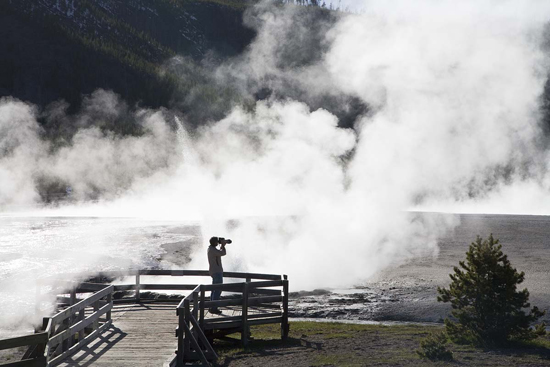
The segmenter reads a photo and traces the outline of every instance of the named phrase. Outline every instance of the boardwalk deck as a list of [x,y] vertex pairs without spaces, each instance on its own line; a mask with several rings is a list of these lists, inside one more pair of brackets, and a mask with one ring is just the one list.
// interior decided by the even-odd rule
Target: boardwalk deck
[[[146,304],[137,304],[115,305],[112,311],[113,325],[99,337],[73,355],[65,359],[59,366],[64,367],[85,367],[89,366],[100,367],[134,367],[167,366],[172,359],[177,348],[177,340],[174,336],[177,320],[174,303],[148,303]],[[224,307],[221,315],[205,312],[205,319],[211,320],[219,318],[241,316],[241,309],[237,307]],[[251,307],[248,314],[260,314],[267,311],[259,307]]]
[[172,358],[177,347],[177,341],[174,335],[177,319],[174,304],[150,303],[143,304],[115,305],[112,312],[113,324],[107,331],[72,356],[65,359],[59,366],[68,367],[81,367],[93,365],[99,367],[141,367],[159,366],[167,365]]

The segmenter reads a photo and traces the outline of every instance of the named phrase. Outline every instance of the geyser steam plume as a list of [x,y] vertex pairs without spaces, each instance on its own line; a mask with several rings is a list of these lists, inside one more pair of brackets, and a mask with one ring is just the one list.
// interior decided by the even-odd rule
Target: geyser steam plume
[[[153,159],[140,170],[106,170],[94,186],[107,181],[112,184],[100,186],[108,192],[122,179],[128,188],[123,194],[111,192],[117,199],[93,205],[57,209],[54,213],[131,216],[202,220],[204,236],[224,234],[234,239],[226,267],[231,270],[289,273],[294,289],[354,284],[386,266],[416,256],[437,254],[437,237],[457,223],[452,216],[420,216],[406,210],[439,202],[454,203],[482,199],[519,185],[528,185],[542,197],[549,192],[548,153],[543,149],[538,102],[546,82],[547,58],[541,47],[550,4],[542,1],[422,1],[366,1],[364,15],[343,15],[327,33],[321,57],[316,62],[290,69],[282,58],[281,46],[300,44],[301,35],[286,32],[286,26],[300,8],[292,7],[279,8],[264,4],[253,10],[258,21],[258,36],[245,56],[231,64],[232,76],[223,66],[218,72],[221,79],[242,81],[242,87],[273,81],[271,88],[284,88],[277,80],[289,78],[312,94],[349,94],[369,105],[369,113],[357,119],[354,130],[339,128],[337,118],[323,109],[311,110],[306,103],[290,100],[259,101],[253,109],[236,107],[223,120],[207,124],[190,134],[181,125],[178,131],[180,151],[174,150],[174,135],[169,133],[165,115],[148,111],[138,113],[151,128],[144,139],[124,141],[83,131],[85,141],[104,148],[100,162],[119,162],[121,169],[134,160],[132,155],[121,161],[119,155],[130,142],[139,155],[138,141]],[[32,197],[35,172],[64,157],[63,167],[79,168],[82,144],[74,141],[62,156],[42,147],[32,110],[20,109],[20,120],[26,123],[25,136],[1,154],[0,171],[8,172],[26,185],[2,184],[3,201]],[[62,178],[79,192],[88,187],[89,176],[65,174]],[[204,248],[194,255],[190,268],[205,268]],[[10,111],[21,102],[4,100],[0,108]],[[0,131],[14,120],[0,115]]]

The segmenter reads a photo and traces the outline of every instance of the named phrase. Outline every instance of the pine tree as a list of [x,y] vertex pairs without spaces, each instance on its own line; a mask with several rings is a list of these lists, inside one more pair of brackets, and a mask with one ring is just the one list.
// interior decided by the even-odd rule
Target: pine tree
[[455,341],[470,342],[483,345],[499,345],[514,340],[530,340],[544,333],[544,324],[539,325],[534,329],[529,326],[545,314],[536,307],[530,308],[528,289],[517,291],[517,286],[523,282],[525,274],[516,270],[502,251],[498,239],[494,240],[492,233],[486,241],[479,237],[471,244],[469,250],[466,254],[466,261],[459,261],[460,268],[454,267],[454,274],[450,274],[451,282],[449,288],[438,288],[438,302],[450,302],[453,309],[451,313],[455,320],[445,319],[447,334]]

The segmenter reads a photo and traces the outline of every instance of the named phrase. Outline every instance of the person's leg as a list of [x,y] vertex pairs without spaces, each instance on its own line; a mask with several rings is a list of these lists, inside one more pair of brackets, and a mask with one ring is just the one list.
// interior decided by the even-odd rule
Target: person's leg
[[[223,282],[223,273],[216,273],[212,275],[212,284],[222,284]],[[213,290],[211,293],[211,301],[219,300],[221,295],[221,290]],[[217,307],[211,307],[211,311],[218,311]]]

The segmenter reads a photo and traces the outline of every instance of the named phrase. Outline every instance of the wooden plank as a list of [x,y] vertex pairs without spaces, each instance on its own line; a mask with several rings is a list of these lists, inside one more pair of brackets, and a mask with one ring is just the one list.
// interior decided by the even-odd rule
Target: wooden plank
[[[239,316],[219,317],[205,319],[205,324],[209,324],[218,322],[237,321],[242,320],[242,316],[240,314]],[[281,317],[282,317],[282,313],[281,312],[277,313],[273,313],[262,313],[251,315],[249,314],[247,318],[249,320],[262,318]]]
[[289,289],[289,285],[288,280],[286,275],[284,275],[283,286],[283,313],[281,325],[281,339],[286,340],[288,336],[289,331],[288,320],[288,309]]
[[283,281],[281,280],[276,280],[272,281],[261,281],[251,282],[250,285],[250,290],[263,287],[268,287],[283,286]]
[[71,341],[72,334],[70,334],[69,329],[71,325],[69,321],[73,318],[72,317],[68,317],[62,321],[64,331],[59,334],[67,334],[67,337],[66,337],[61,340],[60,341],[62,345],[61,347],[61,351],[66,351],[73,345],[68,343]]
[[39,333],[18,337],[8,339],[0,340],[0,350],[9,349],[24,346],[29,346],[38,344],[47,343],[48,341],[48,333],[46,332]]
[[139,275],[153,275],[174,276],[209,276],[209,272],[206,270],[168,270],[152,269],[150,270],[139,270]]
[[183,356],[184,360],[186,360],[188,355],[189,355],[190,349],[190,335],[191,335],[188,323],[188,321],[190,317],[190,303],[187,297],[184,301],[184,306],[183,310],[184,318],[183,325],[179,325],[185,333],[184,339],[183,342],[184,349]]
[[62,353],[49,361],[48,367],[54,367],[60,363],[67,357],[79,351],[83,346],[87,344],[100,335],[107,329],[111,326],[111,320],[109,320],[99,328],[95,330],[68,350]]
[[197,292],[193,292],[193,310],[192,314],[195,319],[199,318],[198,317],[199,305],[199,293]]
[[[84,321],[85,319],[85,309],[83,309],[79,311],[79,322]],[[78,336],[79,341],[83,340],[85,337],[85,331],[83,327],[79,332],[79,338]]]
[[[205,301],[205,308],[217,307],[221,307],[235,305],[242,305],[242,298],[238,298],[234,299],[228,299],[213,301]],[[249,297],[248,302],[248,306],[255,305],[264,303],[283,302],[283,296],[263,296],[261,297]]]
[[192,290],[196,288],[196,285],[182,284],[140,284],[140,290]]
[[[242,325],[242,320],[238,320],[240,321],[226,322],[222,322],[218,323],[212,322],[205,323],[204,328],[204,330],[211,330],[222,329],[231,328],[240,329]],[[216,319],[212,319],[210,320],[214,320]]]
[[240,278],[245,279],[249,278],[254,279],[275,280],[279,280],[283,279],[281,275],[267,274],[252,273],[232,272],[224,272],[223,275],[228,278]]
[[136,274],[135,287],[135,296],[136,302],[140,302],[140,273]]
[[107,320],[111,320],[112,316],[111,312],[113,305],[113,300],[112,293],[109,293],[107,296],[107,303],[111,305],[111,308],[107,311],[106,316]]
[[[205,323],[204,328],[205,330],[209,330],[229,328],[242,328],[242,321],[224,322],[215,322],[216,319],[208,319],[208,323]],[[247,322],[249,326],[266,324],[277,323],[281,323],[284,317],[280,316],[279,317],[265,318],[254,319]]]
[[98,312],[100,308],[99,303],[99,301],[95,301],[93,305],[93,316],[97,315],[93,321],[93,330],[94,330],[98,329],[99,325],[99,314]]
[[199,289],[200,289],[200,320],[199,318],[200,325],[201,330],[204,322],[205,306],[204,308],[205,294],[205,290],[203,285],[201,285]]
[[242,321],[241,342],[244,348],[245,347],[246,347],[248,343],[248,318],[247,320],[248,313],[248,309],[249,287],[250,283],[244,283],[243,288],[243,294],[242,313],[241,318],[242,316]]
[[230,292],[242,292],[242,287],[244,283],[225,283],[221,284],[209,284],[203,285],[205,291],[209,291],[218,290]]
[[183,312],[182,312],[178,314],[178,319],[177,340],[178,338],[176,356],[178,365],[182,365],[184,360],[184,341],[183,343],[184,335],[184,329],[185,317]]
[[111,285],[106,287],[102,290],[85,299],[66,309],[58,313],[51,317],[52,323],[57,324],[66,318],[76,313],[82,309],[90,305],[96,301],[104,297],[109,293],[112,293],[114,286]]

